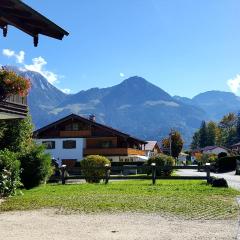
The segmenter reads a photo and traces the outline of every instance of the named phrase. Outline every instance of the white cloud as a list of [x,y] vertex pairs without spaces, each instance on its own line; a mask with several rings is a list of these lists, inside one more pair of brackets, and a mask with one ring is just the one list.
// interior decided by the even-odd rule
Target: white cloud
[[[19,51],[19,53],[17,53],[14,51],[10,49],[3,49],[2,52],[3,55],[10,58],[12,57],[15,58],[17,64],[18,62],[21,66],[21,70],[28,70],[37,72],[44,76],[51,84],[58,83],[60,78],[63,78],[63,76],[57,74],[51,71],[47,70],[46,69],[47,62],[44,58],[40,56],[32,59],[32,63],[31,64],[27,64],[24,62],[25,58],[25,52],[23,51]],[[69,92],[69,89],[65,89],[66,92]]]
[[67,94],[70,94],[71,93],[71,89],[70,89],[64,88],[66,89],[61,89],[61,91]]
[[3,49],[2,54],[5,56],[10,57],[14,56],[15,52],[9,49]]
[[25,52],[23,51],[18,52],[20,53],[15,53],[15,51],[8,49],[3,49],[2,53],[5,57],[6,56],[10,58],[11,57],[15,57],[17,63],[23,63],[24,61],[25,56]]
[[171,101],[158,100],[156,101],[147,101],[143,104],[146,106],[150,106],[163,105],[171,107],[179,107],[179,104],[175,102]]
[[231,79],[228,80],[227,83],[231,91],[236,94],[239,92],[240,88],[240,76],[238,73],[235,78]]
[[37,72],[44,76],[51,84],[58,82],[58,75],[50,71],[44,69],[44,67],[47,63],[47,62],[44,58],[40,56],[41,57],[33,58],[32,60],[32,64],[29,65],[25,64],[24,67],[28,70]]
[[125,74],[123,73],[118,74],[121,76],[119,77],[125,77]]

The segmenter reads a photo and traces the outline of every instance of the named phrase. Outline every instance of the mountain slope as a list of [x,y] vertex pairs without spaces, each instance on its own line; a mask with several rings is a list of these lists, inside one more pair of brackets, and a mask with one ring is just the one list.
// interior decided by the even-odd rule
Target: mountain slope
[[210,119],[213,120],[218,120],[222,118],[226,113],[232,112],[236,112],[240,111],[240,97],[239,97],[234,94],[230,92],[216,91],[210,91],[203,93],[199,94],[192,99],[192,104],[198,106],[208,113]]
[[146,139],[158,140],[167,136],[171,128],[179,130],[184,137],[186,145],[190,143],[193,132],[199,127],[202,120],[218,120],[225,114],[229,112],[238,112],[240,109],[240,98],[231,93],[216,91],[211,91],[197,95],[193,99],[176,96],[173,97],[160,88],[137,76],[126,79],[118,85],[106,88],[94,88],[71,95],[66,95],[58,89],[50,84],[41,74],[30,71],[22,71],[16,68],[12,67],[19,74],[31,80],[32,88],[28,100],[31,114],[37,129],[38,128],[69,114],[74,113],[86,116],[90,114],[95,114],[99,122],[104,123],[141,138]]
[[54,108],[57,105],[65,99],[67,95],[55,87],[51,84],[39,73],[31,71],[22,70],[12,66],[7,66],[7,68],[12,70],[16,72],[18,74],[30,80],[31,82],[31,89],[30,93],[28,97],[28,103],[34,124],[36,125],[36,127],[42,126],[52,120],[52,119],[47,112]]
[[205,112],[199,108],[187,105],[177,101],[160,88],[148,82],[143,78],[135,76],[130,78],[115,86],[107,88],[101,89],[96,88],[80,92],[67,98],[48,114],[62,117],[73,112],[77,114],[86,115],[93,113],[97,116],[97,120],[101,122],[130,133],[131,134],[146,139],[159,139],[167,135],[170,129],[173,128],[180,130],[187,140],[190,138],[194,130],[199,126],[202,119],[206,118]]

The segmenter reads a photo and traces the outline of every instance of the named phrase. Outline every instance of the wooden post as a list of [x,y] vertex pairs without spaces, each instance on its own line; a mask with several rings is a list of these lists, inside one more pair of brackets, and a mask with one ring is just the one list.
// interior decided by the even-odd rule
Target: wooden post
[[61,168],[61,177],[62,183],[64,186],[65,182],[65,177],[66,165],[62,165]]
[[152,184],[155,185],[156,181],[156,163],[152,163],[151,165],[152,169]]
[[105,184],[108,184],[110,176],[110,166],[111,165],[107,164],[105,166]]
[[206,163],[205,165],[206,169],[206,174],[208,184],[210,181],[210,163]]

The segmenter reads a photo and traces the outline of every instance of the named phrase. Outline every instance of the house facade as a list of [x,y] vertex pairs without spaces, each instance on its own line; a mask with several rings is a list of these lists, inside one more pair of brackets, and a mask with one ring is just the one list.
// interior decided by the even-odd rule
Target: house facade
[[231,146],[231,150],[238,152],[240,152],[240,142],[237,143]]
[[105,125],[96,122],[93,116],[86,118],[73,114],[68,116],[44,127],[34,132],[34,139],[39,144],[44,144],[46,147],[46,152],[51,154],[52,158],[56,159],[59,164],[73,165],[82,160],[86,155],[102,155],[107,157],[112,162],[132,162],[145,161],[146,159],[144,148],[147,142],[133,137],[128,134],[122,132]]
[[143,150],[145,151],[145,155],[148,159],[149,158],[158,154],[161,153],[161,150],[157,142],[158,141],[147,141],[147,144],[145,145]]
[[22,97],[17,95],[13,95],[4,100],[0,100],[0,120],[5,119],[11,119],[22,118],[26,117],[28,112],[27,99],[26,97]]
[[214,154],[217,155],[221,153],[225,153],[227,154],[229,153],[229,149],[228,149],[224,147],[218,146],[206,146],[206,147],[194,150],[193,153],[194,156],[196,152],[197,153],[210,154]]
[[217,155],[221,153],[225,153],[228,154],[228,149],[224,147],[216,146],[208,146],[206,147],[201,149],[201,152],[205,154],[213,154]]

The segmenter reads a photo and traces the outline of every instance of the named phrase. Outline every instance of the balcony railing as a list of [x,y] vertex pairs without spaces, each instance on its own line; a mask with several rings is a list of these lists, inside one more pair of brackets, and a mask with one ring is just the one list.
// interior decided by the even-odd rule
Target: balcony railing
[[112,156],[116,156],[114,155],[120,156],[137,155],[143,156],[145,155],[145,151],[131,148],[85,148],[83,152],[85,156],[86,155],[97,155]]
[[22,97],[17,95],[13,95],[2,101],[0,101],[0,117],[1,119],[14,118],[22,118],[26,116],[28,112],[27,102],[27,98],[26,97]]
[[60,131],[60,137],[74,137],[72,138],[77,137],[86,137],[91,136],[91,130],[80,130],[78,131]]

